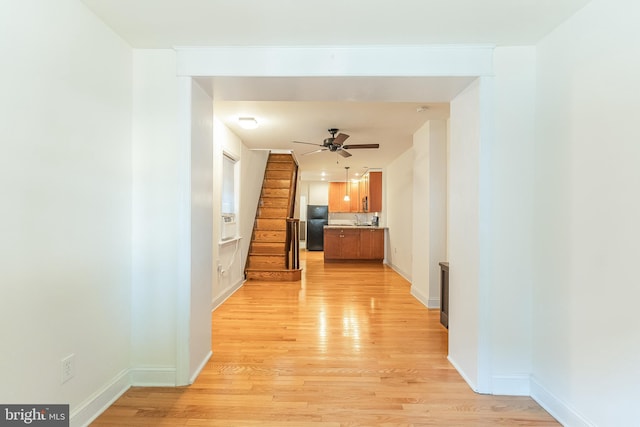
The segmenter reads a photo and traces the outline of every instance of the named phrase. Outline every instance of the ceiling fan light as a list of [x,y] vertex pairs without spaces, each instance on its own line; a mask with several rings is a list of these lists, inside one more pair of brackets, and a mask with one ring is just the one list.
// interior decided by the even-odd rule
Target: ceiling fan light
[[256,119],[252,117],[239,117],[238,120],[239,125],[244,129],[254,129],[258,127],[258,123]]

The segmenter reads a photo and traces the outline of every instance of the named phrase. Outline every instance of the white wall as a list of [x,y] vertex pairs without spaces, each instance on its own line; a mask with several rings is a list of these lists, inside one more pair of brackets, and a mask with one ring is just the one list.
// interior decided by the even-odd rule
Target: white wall
[[213,224],[213,100],[196,82],[192,80],[191,117],[191,276],[190,322],[189,345],[189,379],[193,381],[211,355],[211,302],[213,264],[213,247],[214,243]]
[[412,281],[412,268],[413,250],[413,162],[414,155],[413,149],[409,149],[396,159],[384,169],[383,175],[385,202],[383,210],[388,230],[385,252],[387,263],[395,270],[408,280]]
[[638,77],[640,73],[640,4],[632,0],[594,0],[538,44],[536,124],[534,246],[535,266],[533,308],[533,396],[554,412],[567,425],[630,426],[638,424],[637,398],[640,394],[640,331],[637,314],[640,289],[638,277],[640,198],[640,143]]
[[413,241],[412,286],[411,290],[412,294],[430,308],[438,308],[440,303],[440,269],[439,262],[446,261],[447,220],[446,215],[447,183],[447,126],[445,121],[435,120],[425,123],[413,136]]
[[240,244],[241,257],[239,265],[243,269],[246,264],[259,200],[261,194],[264,177],[264,173],[269,155],[269,150],[252,150],[243,145],[241,156],[240,191],[240,214],[239,218],[240,224],[239,230],[242,237]]
[[[213,262],[212,302],[212,307],[216,307],[242,283],[240,241],[221,242],[222,185],[222,165],[224,153],[228,154],[239,162],[241,161],[242,141],[220,121],[214,117],[214,150],[213,159],[214,163],[213,170],[213,219],[214,239]],[[236,183],[236,188],[239,189],[239,183]]]
[[308,205],[328,205],[329,182],[320,182],[312,181],[308,183]]
[[170,50],[133,50],[133,121],[132,144],[133,165],[132,223],[133,231],[132,278],[133,282],[131,296],[133,314],[131,336],[132,347],[131,364],[131,380],[134,385],[176,385],[176,298],[179,279],[179,207],[180,203],[179,164],[181,141],[177,124],[178,112],[178,83],[175,73],[175,53]]
[[[87,413],[104,403],[93,399],[101,389],[111,386],[116,394],[128,385],[126,375],[130,363],[131,291],[131,49],[77,0],[34,0],[27,2],[0,2],[2,73],[0,81],[0,180],[3,184],[0,229],[0,262],[2,345],[0,364],[4,367],[0,390],[0,401],[4,403],[71,403],[72,426],[87,420]],[[61,358],[74,354],[75,377],[61,385]]]
[[412,198],[413,205],[412,220],[412,233],[413,239],[412,250],[413,256],[411,270],[411,276],[412,282],[411,293],[426,306],[429,307],[429,272],[430,268],[429,261],[430,248],[429,239],[430,235],[429,214],[430,201],[429,196],[429,121],[414,133],[413,138],[412,155],[413,159],[412,170],[413,191]]
[[440,262],[447,261],[447,168],[447,148],[448,132],[446,120],[431,120],[429,124],[429,251],[429,300],[428,307],[433,308],[440,308]]
[[480,273],[479,249],[480,245],[479,215],[480,207],[480,190],[479,186],[480,166],[479,162],[481,133],[480,114],[480,80],[477,79],[451,102],[450,125],[450,155],[449,176],[450,206],[448,230],[449,240],[450,289],[449,314],[449,359],[474,390],[480,390],[479,365],[481,339],[479,335],[480,301],[479,277]]
[[[261,192],[265,170],[269,154],[269,150],[251,150],[246,147],[239,138],[220,121],[215,118],[214,135],[214,176],[213,185],[214,205],[213,212],[214,228],[213,275],[211,308],[216,308],[238,288],[244,280],[244,269],[248,255],[257,207]],[[238,194],[237,218],[238,226],[238,239],[222,242],[220,228],[222,179],[221,178],[222,157],[225,152],[232,155],[238,162],[239,173],[237,175],[236,190]]]
[[491,349],[492,393],[529,395],[529,374],[531,370],[531,303],[533,270],[532,259],[533,218],[535,213],[532,205],[533,195],[533,168],[535,88],[535,47],[530,47],[496,48],[494,58],[495,116],[494,120],[495,136],[491,145],[490,190],[489,200],[491,213],[490,252],[489,265],[491,289]]

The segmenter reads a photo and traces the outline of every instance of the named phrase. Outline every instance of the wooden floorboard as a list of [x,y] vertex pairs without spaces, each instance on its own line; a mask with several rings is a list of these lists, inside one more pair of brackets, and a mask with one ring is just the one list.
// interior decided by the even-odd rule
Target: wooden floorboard
[[193,386],[177,388],[131,388],[94,422],[93,426],[281,426],[289,427],[395,426],[558,426],[557,422],[530,398],[480,395],[473,392],[447,360],[447,331],[439,323],[439,311],[427,309],[410,295],[410,284],[389,268],[380,264],[323,264],[322,253],[302,251],[303,278],[299,283],[249,281],[212,314],[213,356]]

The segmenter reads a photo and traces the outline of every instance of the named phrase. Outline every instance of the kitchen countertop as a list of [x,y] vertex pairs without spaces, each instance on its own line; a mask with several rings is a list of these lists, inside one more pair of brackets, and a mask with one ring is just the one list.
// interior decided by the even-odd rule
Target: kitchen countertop
[[328,224],[330,225],[325,225],[324,228],[335,229],[385,229],[388,227],[383,227],[377,226],[379,227],[368,225],[355,225],[335,224]]

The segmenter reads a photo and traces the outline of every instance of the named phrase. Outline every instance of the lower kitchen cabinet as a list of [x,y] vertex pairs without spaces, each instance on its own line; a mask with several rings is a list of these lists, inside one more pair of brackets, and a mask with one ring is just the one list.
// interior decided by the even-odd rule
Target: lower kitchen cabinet
[[355,261],[359,260],[366,261],[382,261],[384,258],[384,229],[360,228],[346,228],[325,228],[324,235],[324,257],[325,261],[337,261],[348,260]]
[[360,240],[359,230],[357,229],[330,228],[324,230],[324,256],[325,260],[358,259]]
[[360,229],[360,259],[380,260],[384,260],[384,229],[373,228],[369,229]]

